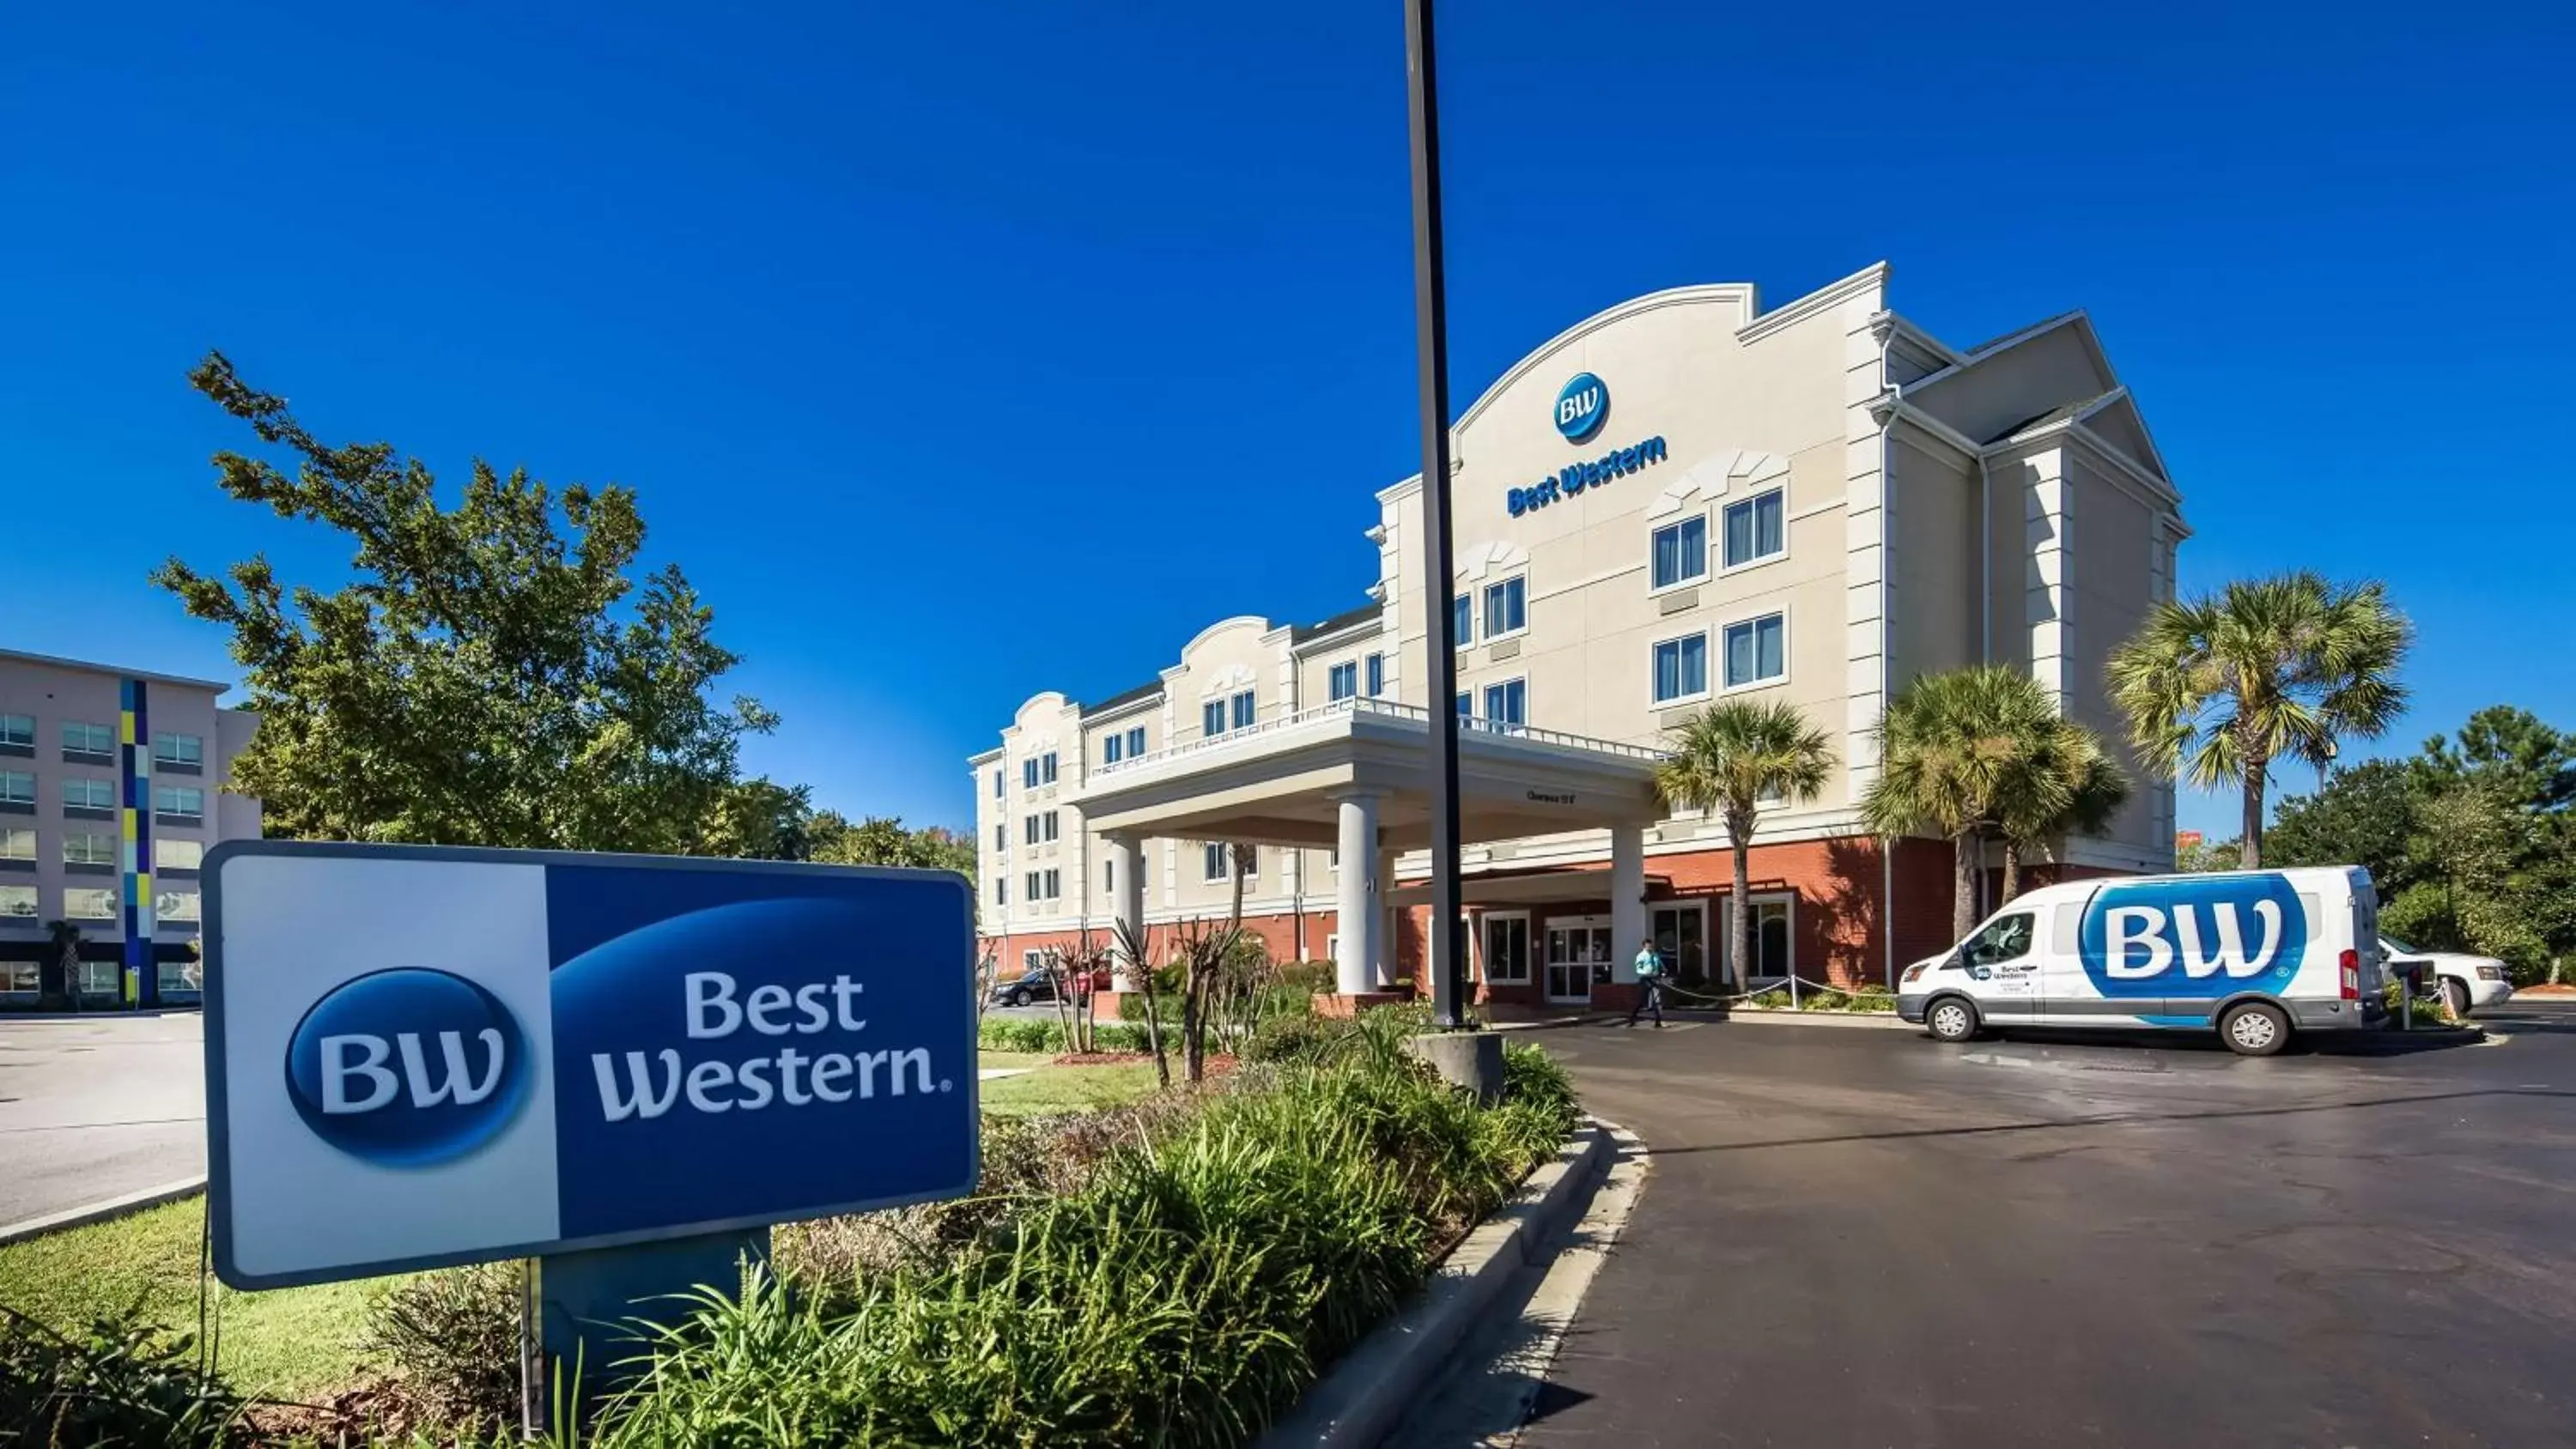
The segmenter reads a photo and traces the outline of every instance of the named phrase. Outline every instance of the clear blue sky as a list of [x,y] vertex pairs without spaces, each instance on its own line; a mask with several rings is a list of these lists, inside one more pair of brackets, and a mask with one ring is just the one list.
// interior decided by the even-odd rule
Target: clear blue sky
[[[346,549],[218,494],[205,456],[246,439],[183,381],[211,346],[333,438],[388,438],[458,478],[470,457],[640,490],[654,557],[683,562],[746,661],[738,682],[786,715],[750,762],[846,810],[962,824],[972,809],[963,763],[1035,688],[1093,697],[1146,680],[1203,624],[1234,611],[1305,620],[1353,606],[1372,574],[1370,493],[1416,466],[1400,3],[535,7],[481,4],[20,7],[0,26],[1,277],[0,426],[8,540],[0,644],[230,678],[221,638],[143,582],[169,551],[209,567],[264,549],[293,576],[335,576]],[[2186,587],[2293,564],[2387,576],[2422,630],[2398,750],[2498,699],[2576,727],[2566,465],[2571,22],[2439,6],[2382,29],[2365,8],[2073,8],[1452,4],[1443,34],[1455,392],[1461,405],[1525,350],[1604,304],[1682,282],[1753,279],[1775,303],[1885,257],[1907,314],[1962,343],[2074,306],[2089,308],[2187,493]],[[2232,802],[2187,795],[2182,821],[2232,834]]]

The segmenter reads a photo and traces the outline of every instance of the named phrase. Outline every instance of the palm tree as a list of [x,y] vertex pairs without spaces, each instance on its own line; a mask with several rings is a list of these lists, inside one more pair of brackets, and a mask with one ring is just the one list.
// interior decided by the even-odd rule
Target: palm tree
[[2010,901],[2019,894],[2022,860],[2027,851],[2048,846],[2070,834],[2097,834],[2104,831],[2130,794],[2130,784],[2096,731],[2062,718],[2038,751],[2025,758],[2004,780],[1997,802],[1996,829],[2004,844],[2001,900]]
[[1880,755],[1880,772],[1863,794],[1861,814],[1871,830],[1884,837],[1929,834],[1949,839],[1954,853],[1953,940],[1964,939],[1976,921],[1976,871],[1986,830],[2000,824],[2003,800],[2064,724],[2047,692],[2028,673],[2003,665],[1980,665],[1920,676],[1893,698],[1876,729]]
[[1835,760],[1828,735],[1809,723],[1800,709],[1784,701],[1731,700],[1708,705],[1669,729],[1671,752],[1655,769],[1656,790],[1668,808],[1718,814],[1726,824],[1732,849],[1733,891],[1727,955],[1741,981],[1749,976],[1748,849],[1764,803],[1805,803],[1823,792]]
[[2321,768],[2334,759],[2340,737],[2374,738],[2395,721],[2407,697],[2394,675],[2411,641],[2411,625],[2389,602],[2382,583],[2335,584],[2310,570],[2228,583],[2217,595],[2156,604],[2136,636],[2113,652],[2105,670],[2114,701],[2128,717],[2142,758],[2164,775],[2183,774],[2204,790],[2235,784],[2242,790],[2242,864],[2257,868],[2270,765],[2277,759],[2299,759]]

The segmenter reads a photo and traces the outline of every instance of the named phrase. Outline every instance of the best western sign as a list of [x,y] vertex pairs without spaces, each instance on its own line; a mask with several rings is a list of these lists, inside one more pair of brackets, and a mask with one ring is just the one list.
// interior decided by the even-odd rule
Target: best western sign
[[[1612,449],[1596,460],[1572,464],[1526,488],[1511,488],[1507,494],[1507,510],[1514,518],[1667,459],[1667,446],[1661,435],[1634,444]],[[1552,419],[1560,433],[1570,442],[1581,444],[1598,434],[1609,412],[1609,394],[1605,383],[1586,371],[1567,381],[1553,404]]]
[[207,1059],[214,1260],[224,1282],[257,1288],[748,1228],[786,1220],[962,1195],[978,1176],[971,905],[964,880],[948,873],[549,853],[249,842],[220,846],[207,861]]

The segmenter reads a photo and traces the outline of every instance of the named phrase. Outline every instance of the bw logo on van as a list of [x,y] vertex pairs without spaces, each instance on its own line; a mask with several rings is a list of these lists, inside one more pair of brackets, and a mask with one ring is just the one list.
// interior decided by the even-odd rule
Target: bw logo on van
[[2117,885],[2098,891],[2081,917],[2079,951],[2085,974],[2105,998],[2220,998],[2245,989],[2285,990],[2304,962],[2310,931],[2306,905],[2281,875],[2269,874]]
[[344,1153],[384,1166],[416,1167],[452,1160],[488,1142],[515,1115],[525,1097],[527,1041],[518,1024],[501,1001],[481,985],[451,973],[423,968],[394,968],[361,975],[334,988],[307,1013],[290,1038],[286,1067],[288,1090],[298,1113],[315,1134]]

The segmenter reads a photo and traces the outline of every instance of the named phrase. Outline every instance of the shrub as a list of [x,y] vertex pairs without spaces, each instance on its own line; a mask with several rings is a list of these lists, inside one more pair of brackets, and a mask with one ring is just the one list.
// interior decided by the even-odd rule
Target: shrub
[[1748,999],[1747,1004],[1756,1008],[1771,1009],[1786,1009],[1792,1004],[1789,994],[1784,988],[1775,988],[1755,995]]
[[1524,1104],[1548,1114],[1570,1132],[1581,1114],[1570,1075],[1554,1057],[1535,1044],[1513,1041],[1504,1045],[1504,1100]]
[[1857,1012],[1874,1013],[1894,1013],[1897,1008],[1897,999],[1894,993],[1882,983],[1868,983],[1850,993],[1846,1009]]
[[244,1402],[218,1379],[199,1373],[194,1339],[145,1323],[138,1308],[119,1318],[99,1320],[77,1335],[60,1333],[6,1307],[0,1307],[0,1443],[52,1446],[220,1446],[235,1437]]
[[1337,984],[1337,964],[1327,958],[1302,962],[1282,963],[1277,968],[1278,982],[1284,987],[1300,991],[1309,996],[1335,991]]
[[986,1018],[979,1027],[979,1046],[986,1050],[1013,1052],[1036,1052],[1061,1049],[1062,1029],[1059,1023],[1034,1020]]
[[[1258,1085],[1203,1094],[1173,1119],[1113,1124],[1086,1139],[1039,1139],[1040,1162],[1089,1154],[1079,1187],[983,1199],[990,1214],[956,1249],[850,1279],[848,1295],[830,1302],[756,1281],[736,1304],[710,1300],[690,1323],[661,1335],[642,1376],[612,1404],[591,1437],[602,1445],[931,1444],[981,1446],[1060,1444],[1238,1445],[1253,1438],[1333,1360],[1416,1291],[1435,1251],[1509,1192],[1533,1161],[1562,1142],[1566,1120],[1548,1067],[1522,1060],[1519,1093],[1490,1109],[1447,1087],[1418,1062],[1357,1052],[1323,1066],[1249,1072]],[[1402,1032],[1402,1019],[1363,1025],[1356,1035]]]
[[1160,1011],[1149,1011],[1148,999],[1140,991],[1120,994],[1117,1004],[1117,1015],[1121,1021],[1142,1023],[1153,1015],[1168,1023],[1177,1023],[1180,1016],[1180,1004],[1177,995],[1158,994],[1151,1005]]
[[1851,999],[1844,993],[1833,988],[1811,988],[1803,991],[1796,1004],[1808,1010],[1821,1011],[1840,1011],[1848,1008]]
[[361,1346],[396,1377],[401,1391],[426,1418],[453,1429],[503,1430],[515,1424],[520,1411],[517,1335],[522,1271],[514,1261],[427,1272],[402,1282],[383,1295],[370,1309],[361,1332]]
[[1248,1060],[1256,1062],[1290,1062],[1315,1060],[1351,1030],[1348,1024],[1309,1015],[1282,1014],[1263,1019],[1245,1041],[1242,1054]]

